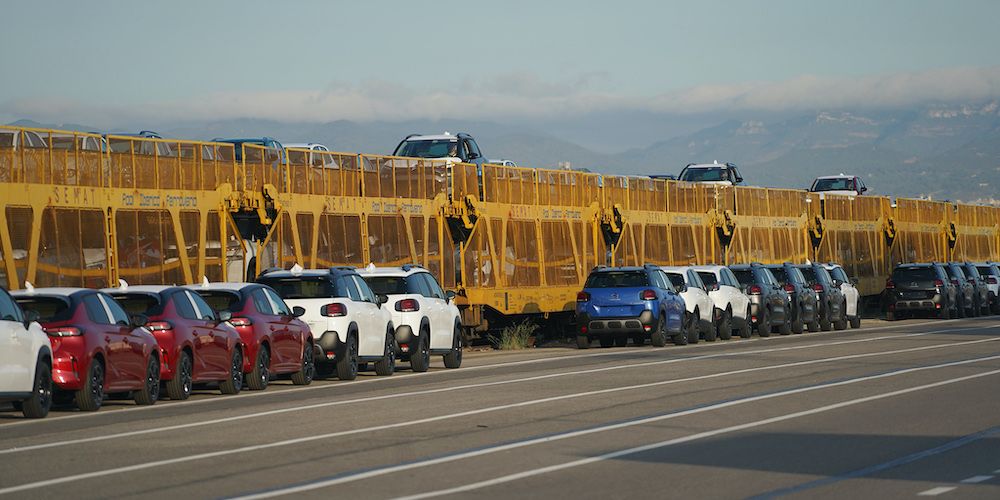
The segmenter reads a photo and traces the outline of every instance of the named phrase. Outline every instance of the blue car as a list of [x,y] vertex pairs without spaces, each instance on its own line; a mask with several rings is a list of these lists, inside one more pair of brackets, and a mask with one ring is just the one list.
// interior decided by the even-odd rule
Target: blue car
[[661,347],[665,345],[668,338],[672,338],[675,344],[682,345],[687,344],[687,337],[683,331],[685,308],[684,300],[676,291],[662,270],[655,266],[648,264],[642,267],[608,267],[600,266],[591,271],[583,290],[578,293],[576,306],[577,346],[581,349],[588,349],[594,337],[598,339],[602,347],[625,346],[630,337],[637,346],[644,345],[648,336],[653,346]]

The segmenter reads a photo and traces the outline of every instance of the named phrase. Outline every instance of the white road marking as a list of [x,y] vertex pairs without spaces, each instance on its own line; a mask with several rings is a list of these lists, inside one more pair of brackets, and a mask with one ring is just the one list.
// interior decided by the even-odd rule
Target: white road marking
[[[383,468],[345,476],[335,479],[255,495],[250,498],[261,498],[305,491],[426,466],[554,441],[696,414],[733,406],[785,396],[930,370],[970,364],[1000,359],[1000,355],[919,367],[895,371],[745,398],[649,418],[614,424],[472,451],[444,457]],[[229,455],[245,453],[370,431],[376,431],[415,425],[421,425],[431,422],[567,399],[588,395],[603,394],[639,387],[632,386],[627,388],[608,389],[541,399],[386,425],[305,437],[227,450],[223,450],[61,477],[9,487],[0,490],[0,494],[10,493],[57,485],[74,481],[114,475],[162,466]],[[989,373],[950,379],[946,381],[890,393],[889,395],[902,394],[920,389],[955,383],[978,377],[1000,373],[998,369]],[[890,396],[881,395],[823,407],[823,411]],[[754,423],[712,431],[719,433],[730,432],[779,420],[771,419]],[[708,376],[640,385],[649,386],[684,382],[712,377]],[[694,436],[705,437],[716,434],[708,433]],[[793,418],[787,416],[775,418]]]
[[[104,435],[23,446],[0,450],[0,455],[124,438],[192,428],[322,408],[414,396],[432,394],[535,381],[554,378],[683,362],[751,354],[762,354],[834,346],[885,339],[886,337],[869,338],[745,351],[738,351],[615,366],[542,375],[509,380],[470,384],[392,394],[313,404],[221,418],[183,424]],[[1000,340],[1000,338],[990,338],[973,341],[966,341],[898,350],[844,356],[801,362],[807,364],[909,352],[947,347],[959,346]],[[714,377],[726,376],[764,369],[774,369],[770,367],[761,367],[745,370],[731,371],[710,375]],[[908,337],[927,335],[925,333],[905,334]],[[779,365],[783,368],[800,365],[794,363]]]
[[[596,456],[508,475],[493,479],[451,488],[397,498],[397,500],[415,500],[471,491],[487,487],[572,468],[689,442],[784,421],[887,398],[989,376],[1000,374],[1000,370],[992,370],[987,372],[966,376],[842,402],[744,424],[714,430],[618,451]],[[270,493],[285,494],[283,489],[260,496],[251,496],[242,498],[266,498],[274,495]],[[654,417],[648,421],[664,420],[664,417]],[[422,466],[420,462],[408,466]],[[1000,356],[995,356],[991,359],[998,359]],[[492,448],[484,451],[491,452]]]
[[[81,418],[90,418],[112,414],[120,414],[124,412],[147,411],[154,411],[172,407],[176,404],[182,404],[186,407],[231,400],[231,398],[210,398],[172,403],[164,405],[136,406],[116,410],[112,413],[88,412],[61,416],[51,415],[45,419],[27,419],[0,425],[0,429],[21,425],[44,425],[49,423]],[[381,383],[411,376],[431,376],[456,372],[452,370],[438,370],[393,377],[381,377],[365,380],[359,380],[343,383],[297,387],[276,391],[243,392],[236,397],[242,399],[317,390],[355,386],[359,384]],[[620,350],[594,353],[547,357],[520,361],[498,363],[460,368],[462,372],[485,370],[550,362],[554,361],[596,357],[627,355],[651,351],[637,351],[632,348]],[[912,324],[892,325],[848,331],[842,333],[862,333],[882,330],[924,326],[963,321],[988,321],[987,317],[982,319],[940,320]],[[733,343],[725,342],[706,343],[685,348],[694,349],[733,345],[755,342],[780,341],[784,339],[803,338],[802,336],[777,336],[739,340]],[[995,328],[1000,325],[967,327],[862,339],[856,341],[865,341],[880,340],[986,328]]]
[[935,496],[955,490],[957,487],[950,486],[952,487],[937,487],[921,492],[916,495],[920,496]]
[[975,484],[987,481],[992,479],[996,476],[990,475],[979,475],[975,476],[961,480],[960,483],[967,484]]

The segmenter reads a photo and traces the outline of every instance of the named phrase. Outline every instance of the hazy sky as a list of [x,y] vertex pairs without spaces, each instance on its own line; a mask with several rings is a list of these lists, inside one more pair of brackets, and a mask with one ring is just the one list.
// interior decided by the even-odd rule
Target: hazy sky
[[81,121],[99,125],[137,116],[182,119],[252,117],[310,121],[552,115],[619,109],[636,109],[681,113],[733,108],[787,109],[847,105],[895,106],[930,100],[981,99],[1000,96],[1000,1],[732,1],[495,2],[255,1],[86,2],[84,1],[6,2],[0,27],[0,121],[23,117],[60,122]]

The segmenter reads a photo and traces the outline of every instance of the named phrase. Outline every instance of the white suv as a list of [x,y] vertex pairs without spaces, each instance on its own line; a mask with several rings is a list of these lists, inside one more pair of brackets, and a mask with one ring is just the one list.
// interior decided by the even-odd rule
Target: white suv
[[453,301],[455,294],[451,292],[444,292],[432,274],[422,267],[415,265],[379,268],[372,265],[358,272],[377,294],[389,296],[388,306],[396,329],[395,336],[401,359],[409,361],[414,372],[427,371],[431,354],[443,355],[445,368],[459,368],[462,361],[462,335],[460,313]]
[[861,327],[861,295],[856,287],[857,280],[849,278],[843,267],[835,263],[827,263],[822,265],[830,274],[833,279],[837,281],[847,304],[846,313],[851,328],[856,329]]
[[316,343],[316,370],[322,376],[329,376],[335,367],[338,378],[349,381],[356,378],[360,363],[374,362],[376,374],[384,376],[393,374],[395,367],[395,333],[390,312],[383,305],[386,299],[375,294],[353,267],[333,267],[328,269],[304,270],[296,264],[291,270],[265,270],[256,280],[273,288],[290,307],[301,306],[306,312],[299,318],[309,326]]
[[41,418],[47,416],[52,400],[52,354],[50,342],[45,332],[37,321],[37,313],[28,317],[5,290],[0,289],[0,368],[0,401],[11,401],[27,418]]
[[749,298],[743,293],[742,288],[734,274],[728,267],[715,265],[692,266],[706,286],[709,295],[712,299],[716,308],[722,311],[719,323],[719,337],[725,339],[734,331],[742,338],[750,338],[752,332],[750,323],[751,309]]
[[[665,272],[671,283],[684,299],[689,320],[685,326],[688,331],[688,343],[694,343],[698,341],[699,335],[707,341],[716,341],[717,329],[715,307],[705,288],[704,284],[693,268],[684,266],[664,266],[660,268]],[[728,335],[723,338],[728,339]]]

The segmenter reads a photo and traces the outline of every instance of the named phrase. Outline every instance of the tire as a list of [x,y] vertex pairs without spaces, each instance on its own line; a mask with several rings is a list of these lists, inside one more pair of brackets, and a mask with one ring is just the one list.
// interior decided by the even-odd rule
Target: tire
[[608,348],[613,347],[615,343],[615,339],[608,335],[601,335],[599,338],[599,343],[602,348]]
[[26,418],[44,418],[48,413],[52,404],[52,380],[51,367],[47,361],[39,360],[36,364],[36,370],[31,397],[19,403],[20,408],[18,408]]
[[344,348],[344,355],[336,362],[336,372],[340,380],[353,380],[357,378],[358,372],[358,353],[357,336],[353,333],[349,333]]
[[698,310],[696,309],[694,314],[689,315],[689,318],[687,322],[687,344],[697,344],[700,337],[700,330],[699,325],[700,321],[697,315]]
[[843,304],[842,310],[841,319],[837,321],[833,324],[835,330],[840,331],[847,329],[848,325],[848,319],[846,315],[846,304]]
[[666,344],[666,321],[663,313],[661,312],[660,316],[657,321],[655,329],[651,332],[650,337],[651,344],[655,347],[664,347]]
[[269,369],[270,359],[270,355],[266,345],[261,343],[258,350],[253,369],[248,375],[247,380],[247,386],[249,390],[257,391],[266,389],[268,385],[270,377]]
[[851,318],[850,319],[850,328],[855,329],[859,329],[861,326],[861,318],[860,313],[855,316]]
[[167,395],[172,400],[184,400],[188,399],[192,391],[193,381],[193,363],[190,355],[186,352],[182,352],[177,364],[177,369],[173,378],[166,383]]
[[147,363],[147,367],[143,385],[141,389],[134,391],[134,400],[137,405],[153,405],[159,397],[160,389],[160,366],[159,359],[155,356],[151,355]]
[[832,325],[829,314],[829,308],[825,308],[819,318],[820,331],[829,331],[832,329]]
[[760,337],[769,337],[771,333],[770,315],[766,307],[761,310],[761,315],[758,320],[757,332]]
[[314,348],[311,339],[307,339],[303,351],[300,370],[291,375],[291,379],[294,385],[309,385],[315,377],[315,369]]
[[412,371],[420,373],[428,371],[430,358],[428,342],[429,344],[429,332],[426,330],[421,330],[418,339],[416,352],[411,352],[410,363]]
[[461,367],[463,354],[462,333],[460,325],[456,324],[454,329],[452,347],[451,351],[447,354],[443,356],[443,360],[445,368],[450,369],[456,369]]
[[614,345],[617,347],[626,347],[628,343],[628,336],[625,334],[619,334],[614,337]]
[[802,334],[805,329],[805,325],[802,319],[802,305],[800,304],[798,308],[798,313],[795,320],[791,324],[791,332],[797,334]]
[[724,311],[717,327],[717,334],[719,339],[724,340],[730,340],[732,336],[732,320],[733,320],[731,311],[728,309]]
[[791,335],[792,331],[792,324],[790,320],[786,318],[784,322],[779,326],[779,334],[783,336]]
[[231,359],[230,376],[225,380],[220,383],[220,391],[224,394],[238,394],[242,388],[244,380],[244,375],[242,370],[243,366],[243,357],[241,348],[235,348]]
[[[951,315],[951,313],[950,308],[943,308],[939,311],[938,316],[939,319],[943,319],[945,320],[950,319]],[[959,311],[961,311],[961,308],[959,308]],[[956,317],[960,317],[962,316],[958,316]]]
[[898,314],[893,312],[894,311],[887,311],[886,314],[886,321],[896,321],[899,319]]
[[386,335],[384,351],[383,357],[374,363],[376,375],[381,376],[391,376],[395,370],[395,345],[394,338],[391,327]]
[[702,335],[705,341],[710,342],[714,342],[717,338],[717,329],[718,325],[716,321],[714,321],[715,317],[715,310],[713,307],[712,316],[712,321],[702,325],[703,326]]
[[102,405],[105,394],[104,390],[105,376],[104,366],[97,359],[93,359],[87,371],[87,376],[81,389],[75,391],[75,396],[76,406],[82,411],[97,411]]
[[591,342],[588,336],[584,335],[577,335],[576,340],[578,350],[579,349],[589,349]]
[[748,309],[745,316],[738,329],[738,333],[740,338],[745,339],[750,339],[752,334],[751,321],[751,317],[750,310]]

